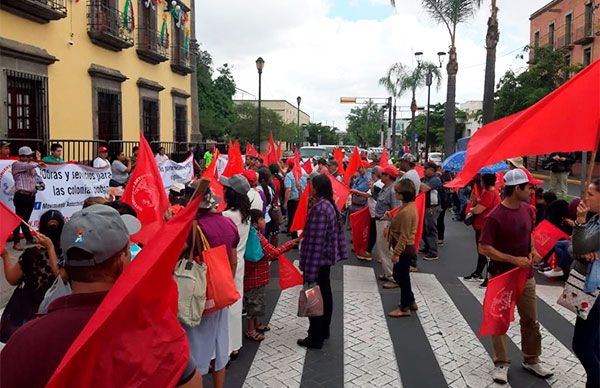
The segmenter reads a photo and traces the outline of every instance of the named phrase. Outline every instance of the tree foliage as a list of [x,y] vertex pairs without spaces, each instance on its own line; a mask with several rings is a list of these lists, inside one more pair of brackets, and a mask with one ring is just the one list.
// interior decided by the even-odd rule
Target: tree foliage
[[357,145],[362,147],[375,146],[379,145],[382,125],[385,127],[383,117],[383,109],[379,106],[370,100],[366,105],[353,108],[350,113],[346,118],[347,122],[347,134],[346,143]]
[[[442,147],[444,143],[444,123],[445,105],[440,103],[431,106],[430,112],[429,146],[430,145],[432,149],[437,149]],[[420,114],[415,119],[415,126],[419,143],[425,144],[426,130],[426,114]],[[456,130],[455,141],[462,137],[462,134],[465,128],[465,122],[467,119],[467,114],[463,111],[457,108],[455,112],[456,116]]]
[[[255,104],[250,103],[235,104],[234,113],[236,119],[231,125],[228,134],[229,137],[243,141],[247,141],[256,144],[257,138],[257,118],[258,110]],[[300,132],[296,124],[288,124],[284,123],[280,115],[276,112],[267,108],[261,107],[261,141],[267,139],[271,131],[275,139],[289,142],[293,142],[297,140]]]
[[571,65],[565,62],[565,50],[554,49],[547,47],[540,47],[534,50],[535,61],[528,69],[519,74],[511,70],[507,71],[501,78],[497,87],[496,96],[496,107],[495,118],[498,119],[516,113],[533,105],[565,82],[569,76],[579,71],[584,67],[580,64]]
[[308,131],[308,142],[311,144],[317,144],[319,139],[319,133],[321,138],[320,144],[332,145],[339,144],[339,138],[338,129],[334,127],[320,123],[311,123],[302,127]]

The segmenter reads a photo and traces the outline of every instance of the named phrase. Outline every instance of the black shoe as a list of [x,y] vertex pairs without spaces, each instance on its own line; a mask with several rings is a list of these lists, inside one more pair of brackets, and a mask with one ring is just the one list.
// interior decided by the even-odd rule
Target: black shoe
[[318,343],[308,337],[304,338],[306,339],[299,339],[297,340],[297,344],[302,347],[306,347],[308,349],[322,349],[323,344],[322,343]]
[[465,276],[464,279],[466,281],[482,281],[483,279],[481,275],[476,273],[477,272],[474,272],[468,276]]
[[486,288],[488,284],[488,280],[487,278],[478,286],[481,288]]

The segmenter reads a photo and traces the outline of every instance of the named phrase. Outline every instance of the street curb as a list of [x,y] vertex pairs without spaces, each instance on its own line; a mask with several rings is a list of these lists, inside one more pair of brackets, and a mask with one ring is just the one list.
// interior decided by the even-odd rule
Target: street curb
[[[535,178],[540,179],[545,181],[549,181],[550,177],[548,175],[536,173],[532,173],[532,174]],[[582,180],[569,178],[568,180],[567,180],[569,184],[580,185],[581,185],[581,181]]]

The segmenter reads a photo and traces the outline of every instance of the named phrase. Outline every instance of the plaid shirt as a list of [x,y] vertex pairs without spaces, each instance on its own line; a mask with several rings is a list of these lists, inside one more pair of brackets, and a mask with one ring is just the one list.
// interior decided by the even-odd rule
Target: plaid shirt
[[277,260],[279,256],[292,249],[294,245],[293,241],[288,241],[278,248],[268,242],[264,235],[258,232],[258,236],[263,250],[264,257],[257,262],[245,261],[244,286],[244,290],[251,290],[269,284],[270,278],[270,272],[269,261]]
[[37,168],[39,164],[32,162],[23,162],[19,160],[13,163],[11,168],[14,181],[14,186],[16,191],[24,191],[32,194],[36,193],[36,173],[35,168]]
[[319,199],[317,203],[310,209],[303,234],[303,240],[301,246],[301,251],[300,268],[303,272],[304,276],[304,281],[308,283],[316,282],[319,268],[326,265],[333,265],[339,261],[347,259],[347,251],[345,234],[343,225],[338,218],[335,208],[327,199]]

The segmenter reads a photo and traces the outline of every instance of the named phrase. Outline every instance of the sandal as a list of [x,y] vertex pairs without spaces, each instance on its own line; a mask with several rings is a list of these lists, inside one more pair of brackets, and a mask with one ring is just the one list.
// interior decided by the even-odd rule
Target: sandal
[[246,332],[245,337],[253,341],[260,342],[264,340],[265,338],[264,334],[260,333],[259,334],[256,330],[251,332]]
[[262,325],[256,328],[256,331],[260,333],[264,333],[270,331],[271,329],[268,324],[266,325]]

